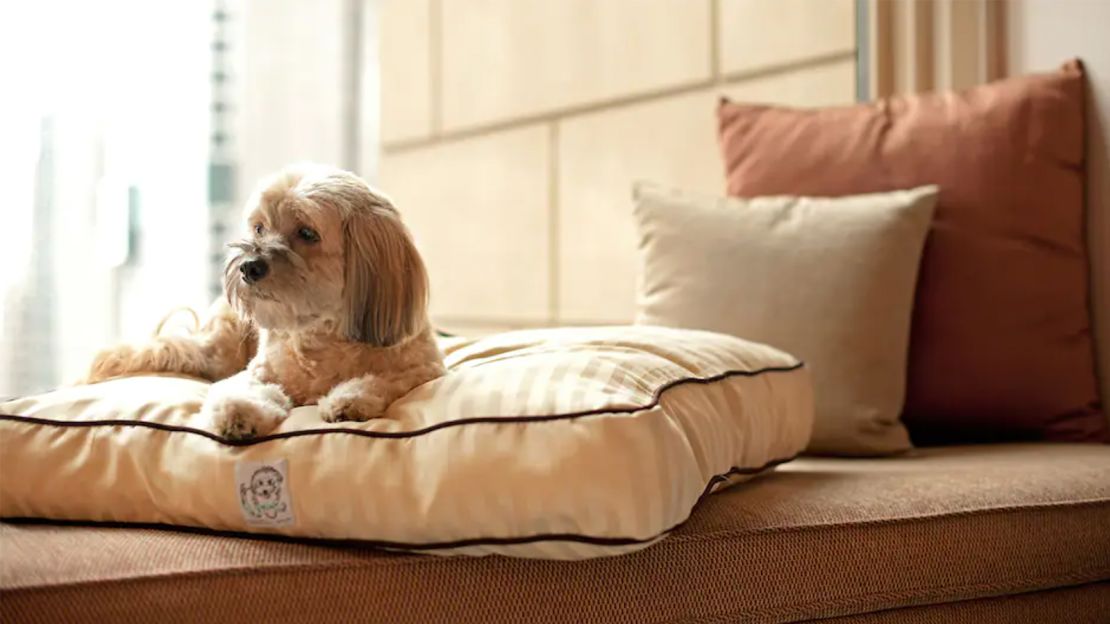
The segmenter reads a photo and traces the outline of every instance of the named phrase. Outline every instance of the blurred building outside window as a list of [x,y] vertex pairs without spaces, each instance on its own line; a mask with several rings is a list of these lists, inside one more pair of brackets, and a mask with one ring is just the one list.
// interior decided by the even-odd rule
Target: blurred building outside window
[[254,179],[293,160],[318,160],[352,168],[373,179],[373,157],[360,167],[360,156],[376,153],[377,103],[374,28],[376,3],[368,0],[216,0],[170,3],[117,0],[95,2],[47,0],[8,6],[0,30],[0,50],[9,68],[0,116],[0,163],[6,195],[2,211],[8,235],[0,250],[0,396],[15,396],[47,390],[79,378],[97,349],[120,340],[143,340],[167,312],[182,305],[202,310],[218,295],[224,243],[235,235],[241,207]]

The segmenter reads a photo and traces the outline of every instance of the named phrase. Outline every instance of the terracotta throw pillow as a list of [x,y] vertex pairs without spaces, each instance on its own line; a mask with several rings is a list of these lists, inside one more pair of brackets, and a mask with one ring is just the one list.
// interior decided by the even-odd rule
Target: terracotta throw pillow
[[1107,425],[1098,399],[1088,303],[1088,260],[1084,237],[1084,84],[1082,66],[1075,60],[1054,73],[1010,79],[960,92],[899,97],[848,107],[810,111],[722,102],[719,108],[719,137],[726,167],[729,194],[747,197],[779,194],[837,196],[937,184],[942,190],[923,258],[913,318],[904,419],[916,443],[1041,439],[1060,441],[1107,441]]

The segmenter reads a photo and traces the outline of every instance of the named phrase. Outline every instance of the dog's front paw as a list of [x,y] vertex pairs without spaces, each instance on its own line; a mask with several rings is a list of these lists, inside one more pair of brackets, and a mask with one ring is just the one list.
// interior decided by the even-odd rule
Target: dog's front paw
[[266,434],[274,430],[289,415],[290,403],[282,392],[280,399],[272,392],[253,395],[222,393],[217,391],[209,395],[202,408],[202,417],[206,418],[221,436],[234,440],[243,440]]
[[375,395],[362,395],[350,388],[346,388],[341,384],[335,388],[319,401],[319,408],[321,416],[326,422],[353,421],[364,421],[383,416],[388,405],[386,398]]

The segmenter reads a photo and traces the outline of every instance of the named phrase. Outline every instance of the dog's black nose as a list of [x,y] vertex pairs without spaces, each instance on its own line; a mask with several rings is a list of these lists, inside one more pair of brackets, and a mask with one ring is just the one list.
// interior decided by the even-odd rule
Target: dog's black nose
[[254,259],[242,263],[240,267],[241,272],[245,281],[249,283],[253,283],[262,279],[267,275],[269,270],[268,263],[262,259]]

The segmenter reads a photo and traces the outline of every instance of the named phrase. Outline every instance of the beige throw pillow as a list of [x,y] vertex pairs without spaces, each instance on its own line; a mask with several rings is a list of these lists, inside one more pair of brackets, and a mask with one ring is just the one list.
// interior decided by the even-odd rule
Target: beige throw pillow
[[641,262],[637,323],[713,330],[769,344],[801,357],[811,369],[815,381],[816,420],[809,453],[872,456],[910,449],[909,436],[898,418],[904,402],[911,314],[919,263],[937,198],[937,187],[834,198],[789,197],[785,196],[744,199],[697,196],[639,183],[635,191],[635,218],[639,229]]

